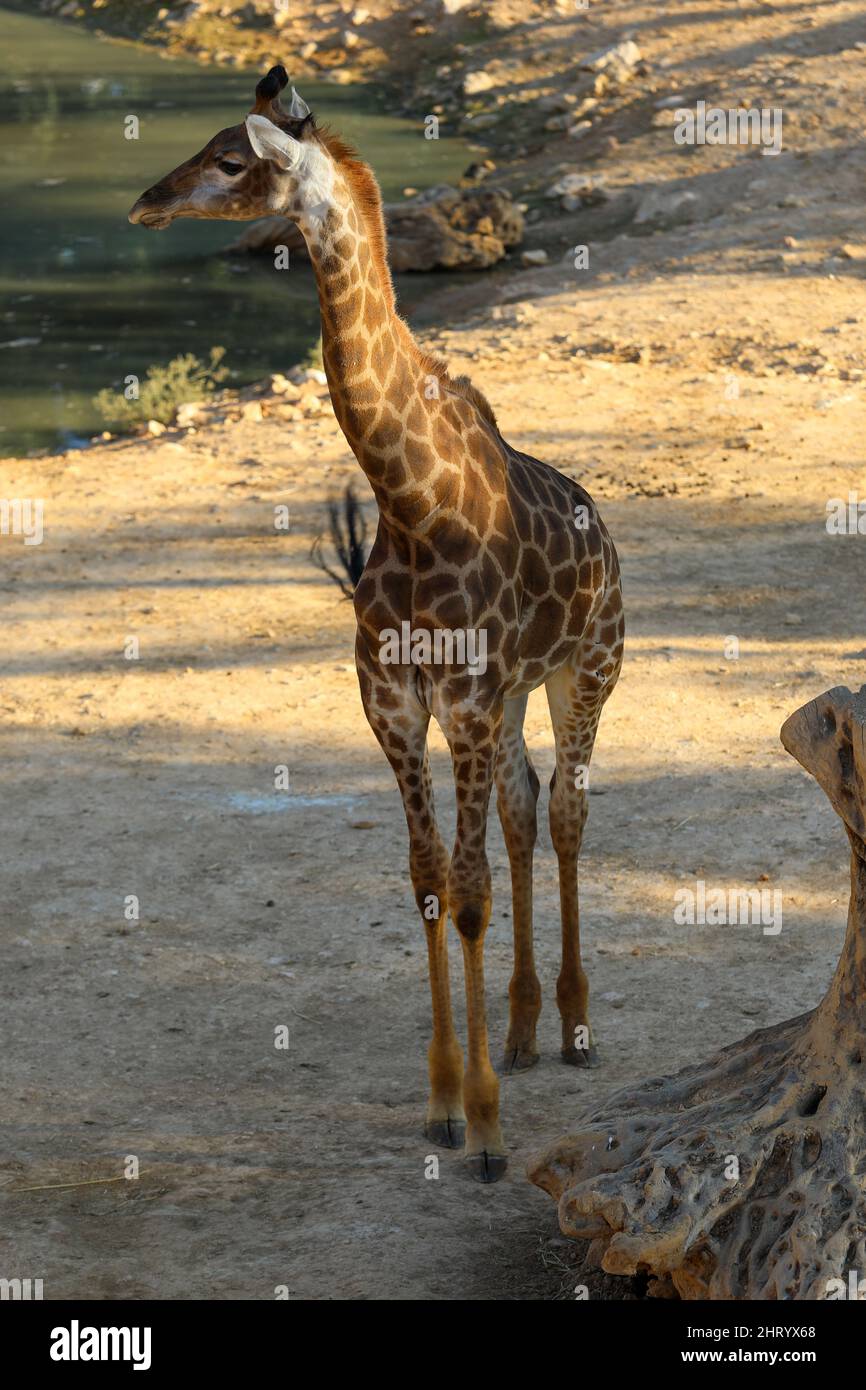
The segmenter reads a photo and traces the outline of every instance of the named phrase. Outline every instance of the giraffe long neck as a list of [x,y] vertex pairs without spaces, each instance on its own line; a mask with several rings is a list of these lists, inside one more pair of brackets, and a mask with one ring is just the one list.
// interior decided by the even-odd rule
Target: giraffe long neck
[[349,188],[344,190],[319,223],[306,219],[300,223],[308,245],[318,288],[322,322],[323,358],[336,417],[376,495],[382,516],[402,530],[411,530],[442,501],[443,465],[431,446],[431,431],[439,408],[438,383],[396,311],[389,273],[384,258],[384,232],[381,247],[377,244],[376,227],[355,203]]

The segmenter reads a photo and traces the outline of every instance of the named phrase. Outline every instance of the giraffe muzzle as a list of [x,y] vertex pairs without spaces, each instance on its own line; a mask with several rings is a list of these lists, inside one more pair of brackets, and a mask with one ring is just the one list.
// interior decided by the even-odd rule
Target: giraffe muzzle
[[128,213],[128,221],[134,225],[140,225],[153,230],[161,230],[167,227],[174,218],[177,200],[160,193],[158,186],[148,190],[137,199]]
[[162,230],[168,227],[172,219],[171,214],[164,211],[136,203],[128,213],[128,221],[134,225],[139,225],[152,230]]

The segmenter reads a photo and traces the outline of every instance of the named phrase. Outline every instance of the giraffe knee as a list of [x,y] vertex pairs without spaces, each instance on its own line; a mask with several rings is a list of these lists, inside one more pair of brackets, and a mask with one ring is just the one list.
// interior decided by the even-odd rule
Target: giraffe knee
[[439,843],[413,843],[410,847],[410,873],[417,907],[425,923],[437,922],[445,913],[447,900],[448,855],[443,844]]
[[579,850],[588,813],[587,795],[585,791],[572,789],[564,790],[561,783],[559,794],[551,797],[549,812],[549,822],[552,843],[558,856],[570,851]]
[[466,863],[452,867],[448,882],[448,898],[451,917],[462,940],[469,942],[478,940],[483,936],[490,918],[491,906],[491,888],[489,867],[485,859],[478,863]]
[[491,904],[489,897],[483,899],[479,898],[465,901],[456,906],[452,906],[452,917],[457,931],[461,938],[469,942],[476,941],[483,937],[489,921]]

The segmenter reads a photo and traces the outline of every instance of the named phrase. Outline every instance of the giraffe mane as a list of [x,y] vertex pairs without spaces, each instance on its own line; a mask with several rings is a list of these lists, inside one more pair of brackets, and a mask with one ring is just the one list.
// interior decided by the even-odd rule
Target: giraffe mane
[[[376,177],[369,165],[361,159],[356,149],[328,127],[315,127],[315,134],[339,167],[351,190],[366,231],[374,263],[380,275],[390,310],[395,308],[395,299],[387,252],[387,238],[381,193]],[[407,326],[400,320],[412,351],[425,372],[438,378],[445,389],[466,399],[498,433],[498,427],[494,411],[488,400],[466,375],[452,377],[445,362],[421,351]]]
[[316,127],[315,132],[318,139],[334,160],[349,185],[355,200],[355,205],[363,220],[374,263],[382,279],[390,309],[394,307],[394,293],[387,257],[387,241],[380,188],[372,170],[360,157],[356,149],[327,127]]

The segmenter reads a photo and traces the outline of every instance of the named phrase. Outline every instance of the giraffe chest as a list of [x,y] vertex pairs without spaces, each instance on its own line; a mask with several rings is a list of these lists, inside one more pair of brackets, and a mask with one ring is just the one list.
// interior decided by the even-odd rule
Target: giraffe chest
[[500,573],[489,586],[478,569],[458,575],[450,571],[418,576],[408,564],[391,565],[378,571],[368,566],[356,592],[355,609],[367,662],[393,680],[412,684],[421,703],[430,709],[436,692],[467,676],[482,678],[486,686],[508,697],[534,689],[564,662],[586,625],[591,596],[578,597],[576,570],[568,602],[554,596],[548,591],[532,593],[518,570],[510,578]]

